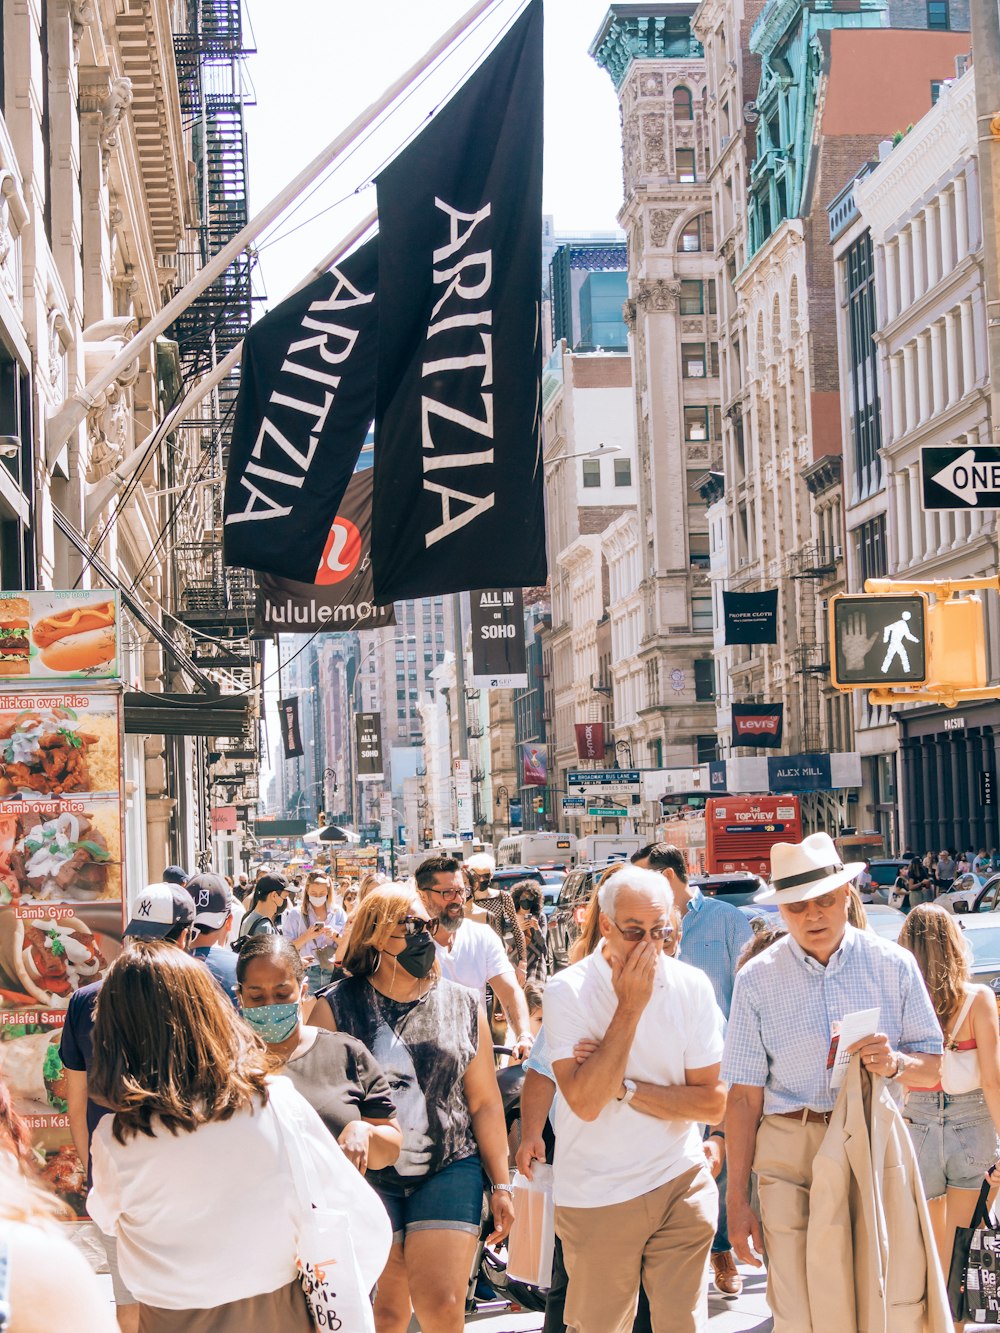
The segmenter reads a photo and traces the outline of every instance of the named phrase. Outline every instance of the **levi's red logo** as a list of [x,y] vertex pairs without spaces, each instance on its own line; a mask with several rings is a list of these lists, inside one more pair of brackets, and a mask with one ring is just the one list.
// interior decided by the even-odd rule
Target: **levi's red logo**
[[737,718],[736,725],[737,733],[752,735],[777,735],[781,720],[778,714],[767,716]]

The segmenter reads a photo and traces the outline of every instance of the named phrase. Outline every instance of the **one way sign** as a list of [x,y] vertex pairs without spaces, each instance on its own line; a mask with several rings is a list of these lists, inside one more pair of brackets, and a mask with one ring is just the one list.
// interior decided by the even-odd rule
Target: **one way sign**
[[992,446],[928,446],[921,449],[923,508],[927,510],[980,508],[985,509],[1000,509],[1000,448]]

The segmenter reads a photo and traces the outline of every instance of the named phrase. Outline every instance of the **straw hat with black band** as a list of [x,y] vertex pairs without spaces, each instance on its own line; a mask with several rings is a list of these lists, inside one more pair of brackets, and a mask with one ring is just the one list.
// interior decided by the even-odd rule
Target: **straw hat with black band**
[[776,843],[771,848],[771,880],[752,900],[757,903],[769,903],[777,905],[800,902],[823,895],[846,885],[856,878],[865,868],[865,862],[843,863],[831,837],[823,832],[810,835],[798,844]]

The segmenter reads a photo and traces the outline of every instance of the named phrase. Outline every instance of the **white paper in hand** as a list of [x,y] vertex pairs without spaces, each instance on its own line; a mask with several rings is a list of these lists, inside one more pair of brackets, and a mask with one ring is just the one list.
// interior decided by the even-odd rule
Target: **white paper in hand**
[[879,1008],[874,1008],[845,1015],[840,1022],[836,1053],[831,1072],[831,1089],[840,1088],[850,1060],[849,1049],[859,1041],[875,1035],[878,1030]]

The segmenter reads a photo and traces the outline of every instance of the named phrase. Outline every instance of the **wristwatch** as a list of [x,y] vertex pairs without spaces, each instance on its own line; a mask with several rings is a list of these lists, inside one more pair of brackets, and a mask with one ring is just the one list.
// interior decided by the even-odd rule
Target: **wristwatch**
[[627,1104],[631,1102],[637,1090],[637,1086],[634,1080],[623,1078],[624,1093],[616,1099],[622,1104]]
[[512,1196],[514,1191],[512,1185],[508,1183],[496,1183],[491,1186],[491,1193],[502,1192]]

